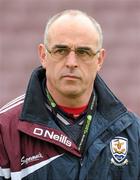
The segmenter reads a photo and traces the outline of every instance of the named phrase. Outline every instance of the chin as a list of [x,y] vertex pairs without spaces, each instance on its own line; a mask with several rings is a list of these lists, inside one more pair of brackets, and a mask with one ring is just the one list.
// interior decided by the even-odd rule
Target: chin
[[72,97],[77,97],[82,94],[82,92],[76,89],[72,89],[68,88],[70,89],[63,89],[63,91],[61,91],[63,95],[68,96],[74,98]]

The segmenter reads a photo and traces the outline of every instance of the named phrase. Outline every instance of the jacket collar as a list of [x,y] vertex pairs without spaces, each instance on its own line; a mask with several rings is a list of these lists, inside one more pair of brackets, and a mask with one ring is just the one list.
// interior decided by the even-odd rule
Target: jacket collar
[[32,74],[28,85],[24,102],[22,110],[20,117],[21,120],[25,120],[33,122],[41,123],[41,124],[46,122],[46,116],[48,120],[48,116],[49,118],[48,113],[49,113],[46,109],[45,103],[46,103],[45,97],[43,89],[43,81],[45,78],[45,71],[42,67],[38,67],[38,68],[34,70]]
[[97,105],[98,110],[102,116],[106,119],[110,120],[114,120],[117,117],[121,115],[127,111],[126,107],[122,104],[122,103],[112,92],[101,78],[97,73],[97,75],[95,80],[95,84],[94,85],[98,96],[98,100]]
[[[41,68],[43,67],[38,67],[38,68],[34,70],[31,76],[28,86],[22,111],[20,118],[22,120],[27,120],[32,122],[43,123],[47,124],[45,122],[49,120],[48,110],[47,112],[45,104],[46,102],[46,97],[43,90],[43,81],[45,78],[45,70]],[[124,106],[111,91],[104,82],[98,74],[96,77],[94,86],[96,90],[98,98],[97,107],[98,110],[102,116],[110,121],[114,119],[118,116],[121,115],[126,112],[126,108]]]

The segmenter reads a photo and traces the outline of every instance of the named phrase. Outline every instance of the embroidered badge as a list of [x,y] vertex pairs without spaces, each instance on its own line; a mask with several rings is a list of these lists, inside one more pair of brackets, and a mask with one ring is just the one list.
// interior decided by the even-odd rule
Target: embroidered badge
[[126,158],[128,150],[128,139],[126,138],[117,136],[117,137],[114,138],[110,143],[110,147],[113,157],[112,159],[111,157],[111,163],[112,163],[117,166],[121,166],[126,165],[128,164],[128,160]]

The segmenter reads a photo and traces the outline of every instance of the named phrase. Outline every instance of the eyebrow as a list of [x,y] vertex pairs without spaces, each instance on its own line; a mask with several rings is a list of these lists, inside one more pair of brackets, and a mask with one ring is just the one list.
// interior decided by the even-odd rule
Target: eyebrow
[[69,46],[61,44],[57,44],[53,46],[52,49],[59,48],[65,48],[69,47]]
[[76,48],[81,49],[88,50],[92,50],[92,48],[85,46],[79,46]]
[[[53,46],[52,49],[57,48],[71,48],[67,45],[61,44],[57,44]],[[92,50],[92,48],[87,46],[78,46],[75,48],[87,50]]]

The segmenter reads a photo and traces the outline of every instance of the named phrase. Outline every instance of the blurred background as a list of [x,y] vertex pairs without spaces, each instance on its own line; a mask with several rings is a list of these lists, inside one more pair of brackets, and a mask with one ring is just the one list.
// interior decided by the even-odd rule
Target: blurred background
[[103,30],[104,38],[104,47],[107,51],[107,54],[104,66],[100,73],[100,74],[117,97],[131,110],[140,115],[140,0],[119,0],[115,1],[111,0],[25,0],[21,1],[17,0],[0,0],[0,107],[9,101],[25,92],[30,75],[33,69],[40,65],[37,50],[38,44],[43,41],[43,34],[46,23],[49,18],[60,11],[67,9],[78,9],[86,12],[93,17],[100,23]]

